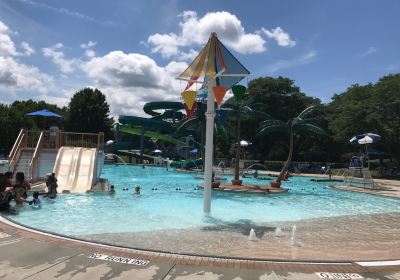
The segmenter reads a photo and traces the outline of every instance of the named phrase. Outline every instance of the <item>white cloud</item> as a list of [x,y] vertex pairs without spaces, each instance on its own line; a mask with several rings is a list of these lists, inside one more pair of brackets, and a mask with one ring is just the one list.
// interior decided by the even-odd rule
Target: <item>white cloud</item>
[[154,60],[144,55],[133,53],[125,53],[121,51],[113,51],[101,57],[94,57],[88,61],[82,63],[82,69],[92,81],[93,85],[101,90],[107,96],[107,100],[110,105],[112,115],[125,114],[144,116],[143,105],[148,102],[159,100],[178,101],[180,97],[179,92],[181,91],[179,82],[175,80],[176,76],[188,66],[183,62],[172,62],[164,67],[159,66]]
[[280,71],[284,69],[290,68],[310,63],[314,60],[317,55],[316,51],[311,51],[309,52],[304,54],[292,60],[282,60],[272,64],[268,65],[265,70],[269,73],[274,73]]
[[85,56],[89,57],[90,58],[94,57],[95,56],[95,52],[93,50],[87,49],[85,51]]
[[16,48],[14,43],[9,35],[10,31],[7,25],[0,21],[0,56],[14,56],[18,55]]
[[187,52],[181,52],[180,56],[177,58],[181,61],[190,61],[194,60],[194,59],[198,54],[198,52],[192,49],[191,49]]
[[43,48],[42,51],[43,55],[52,59],[52,60],[59,68],[61,72],[66,73],[70,73],[74,71],[75,65],[76,64],[78,63],[77,59],[66,59],[63,52],[59,50],[63,48],[63,44],[61,43],[57,43],[57,44],[51,47],[47,48]]
[[268,38],[276,40],[279,46],[286,47],[292,47],[296,45],[296,43],[295,41],[290,39],[290,35],[288,33],[284,32],[282,28],[280,27],[276,27],[275,29],[271,29],[271,31],[267,30],[268,29],[262,28],[261,30]]
[[21,91],[26,90],[33,91],[37,91],[42,93],[46,93],[50,87],[52,87],[53,79],[48,75],[43,73],[37,68],[33,66],[29,66],[24,64],[17,61],[11,57],[5,58],[0,56],[0,86],[1,88],[13,91]]
[[28,44],[30,43],[25,42],[21,42],[21,46],[24,51],[24,54],[27,56],[29,56],[35,53],[35,50]]
[[154,34],[148,37],[148,43],[153,46],[151,51],[161,53],[165,58],[176,57],[186,54],[180,49],[194,45],[199,46],[205,44],[212,32],[216,32],[220,40],[228,47],[233,49],[238,52],[244,54],[265,52],[265,41],[258,33],[246,33],[240,20],[234,15],[226,11],[216,12],[210,12],[199,19],[196,12],[192,11],[185,11],[178,16],[183,19],[179,24],[181,30],[180,34],[171,33],[167,34]]
[[367,49],[369,50],[367,50],[361,54],[362,57],[370,55],[379,51],[378,50],[376,47],[372,46],[371,46]]
[[26,42],[21,42],[21,48],[25,51],[22,53],[18,52],[14,42],[10,36],[10,34],[15,34],[6,24],[0,21],[0,92],[3,91],[7,93],[13,94],[19,91],[36,91],[42,93],[46,93],[53,84],[52,77],[43,73],[36,67],[29,65],[27,65],[17,59],[17,57],[25,55],[29,56],[34,53],[34,49]]
[[83,49],[88,49],[93,47],[97,45],[97,42],[89,41],[88,43],[84,43],[80,44],[80,47]]

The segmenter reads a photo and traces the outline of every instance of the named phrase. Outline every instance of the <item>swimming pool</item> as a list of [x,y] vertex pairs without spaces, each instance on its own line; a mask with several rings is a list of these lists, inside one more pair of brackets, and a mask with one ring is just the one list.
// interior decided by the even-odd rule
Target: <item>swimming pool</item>
[[[227,231],[244,226],[270,225],[275,226],[285,222],[289,222],[313,219],[337,218],[348,216],[400,213],[400,200],[358,193],[354,193],[325,188],[327,183],[311,182],[309,177],[294,177],[283,185],[291,190],[286,194],[272,195],[253,195],[213,192],[211,215],[203,214],[203,192],[195,187],[202,181],[194,178],[196,174],[175,172],[158,167],[148,167],[144,169],[137,166],[113,165],[105,165],[101,177],[106,178],[115,186],[116,194],[112,195],[105,193],[63,194],[54,200],[42,199],[42,208],[38,210],[28,206],[19,209],[19,213],[9,217],[17,222],[48,231],[73,236],[93,236],[98,240],[102,236],[114,236],[116,243],[121,244],[116,236],[135,233],[150,236],[155,233],[171,232],[218,227]],[[141,196],[132,195],[135,185],[141,185]],[[250,183],[267,183],[254,179],[244,179]],[[140,248],[145,245],[130,243]]]

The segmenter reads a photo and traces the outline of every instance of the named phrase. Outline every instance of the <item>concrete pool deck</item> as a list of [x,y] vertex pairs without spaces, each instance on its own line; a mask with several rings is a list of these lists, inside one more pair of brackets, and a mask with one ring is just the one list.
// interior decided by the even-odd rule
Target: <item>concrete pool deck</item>
[[137,250],[103,245],[75,240],[42,233],[12,223],[0,217],[0,279],[177,279],[181,280],[192,279],[254,279],[265,280],[296,279],[300,280],[325,279],[383,279],[400,280],[400,261],[393,260],[388,262],[293,262],[288,261],[248,260],[191,256],[187,255],[171,254]]

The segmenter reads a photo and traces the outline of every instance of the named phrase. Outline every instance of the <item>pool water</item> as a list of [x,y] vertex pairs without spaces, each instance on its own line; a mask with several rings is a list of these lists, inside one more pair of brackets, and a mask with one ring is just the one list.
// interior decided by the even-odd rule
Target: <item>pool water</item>
[[[211,214],[206,216],[203,212],[203,191],[195,188],[202,181],[194,178],[195,174],[170,171],[160,167],[148,167],[144,169],[137,166],[113,165],[104,165],[101,178],[108,178],[110,184],[115,185],[116,193],[112,195],[105,193],[61,194],[54,200],[42,198],[42,209],[36,209],[30,206],[25,206],[19,209],[17,215],[8,216],[13,220],[33,227],[67,235],[83,235],[113,233],[136,232],[176,229],[186,229],[228,224],[253,223],[258,224],[300,220],[312,218],[332,217],[351,215],[400,212],[400,200],[364,194],[348,192],[325,188],[327,183],[310,182],[310,177],[294,177],[282,186],[290,189],[287,194],[271,195],[253,195],[213,192]],[[133,193],[135,185],[141,185],[141,195],[136,197]],[[266,183],[268,182],[245,178],[247,183]]]

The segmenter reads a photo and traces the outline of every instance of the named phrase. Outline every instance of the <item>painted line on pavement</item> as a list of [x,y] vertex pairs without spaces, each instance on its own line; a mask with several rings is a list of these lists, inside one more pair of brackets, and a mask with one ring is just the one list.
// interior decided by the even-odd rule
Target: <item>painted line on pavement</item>
[[367,266],[365,267],[374,266],[385,266],[400,265],[400,260],[392,260],[388,261],[374,261],[358,262],[354,262],[357,264],[361,266]]

